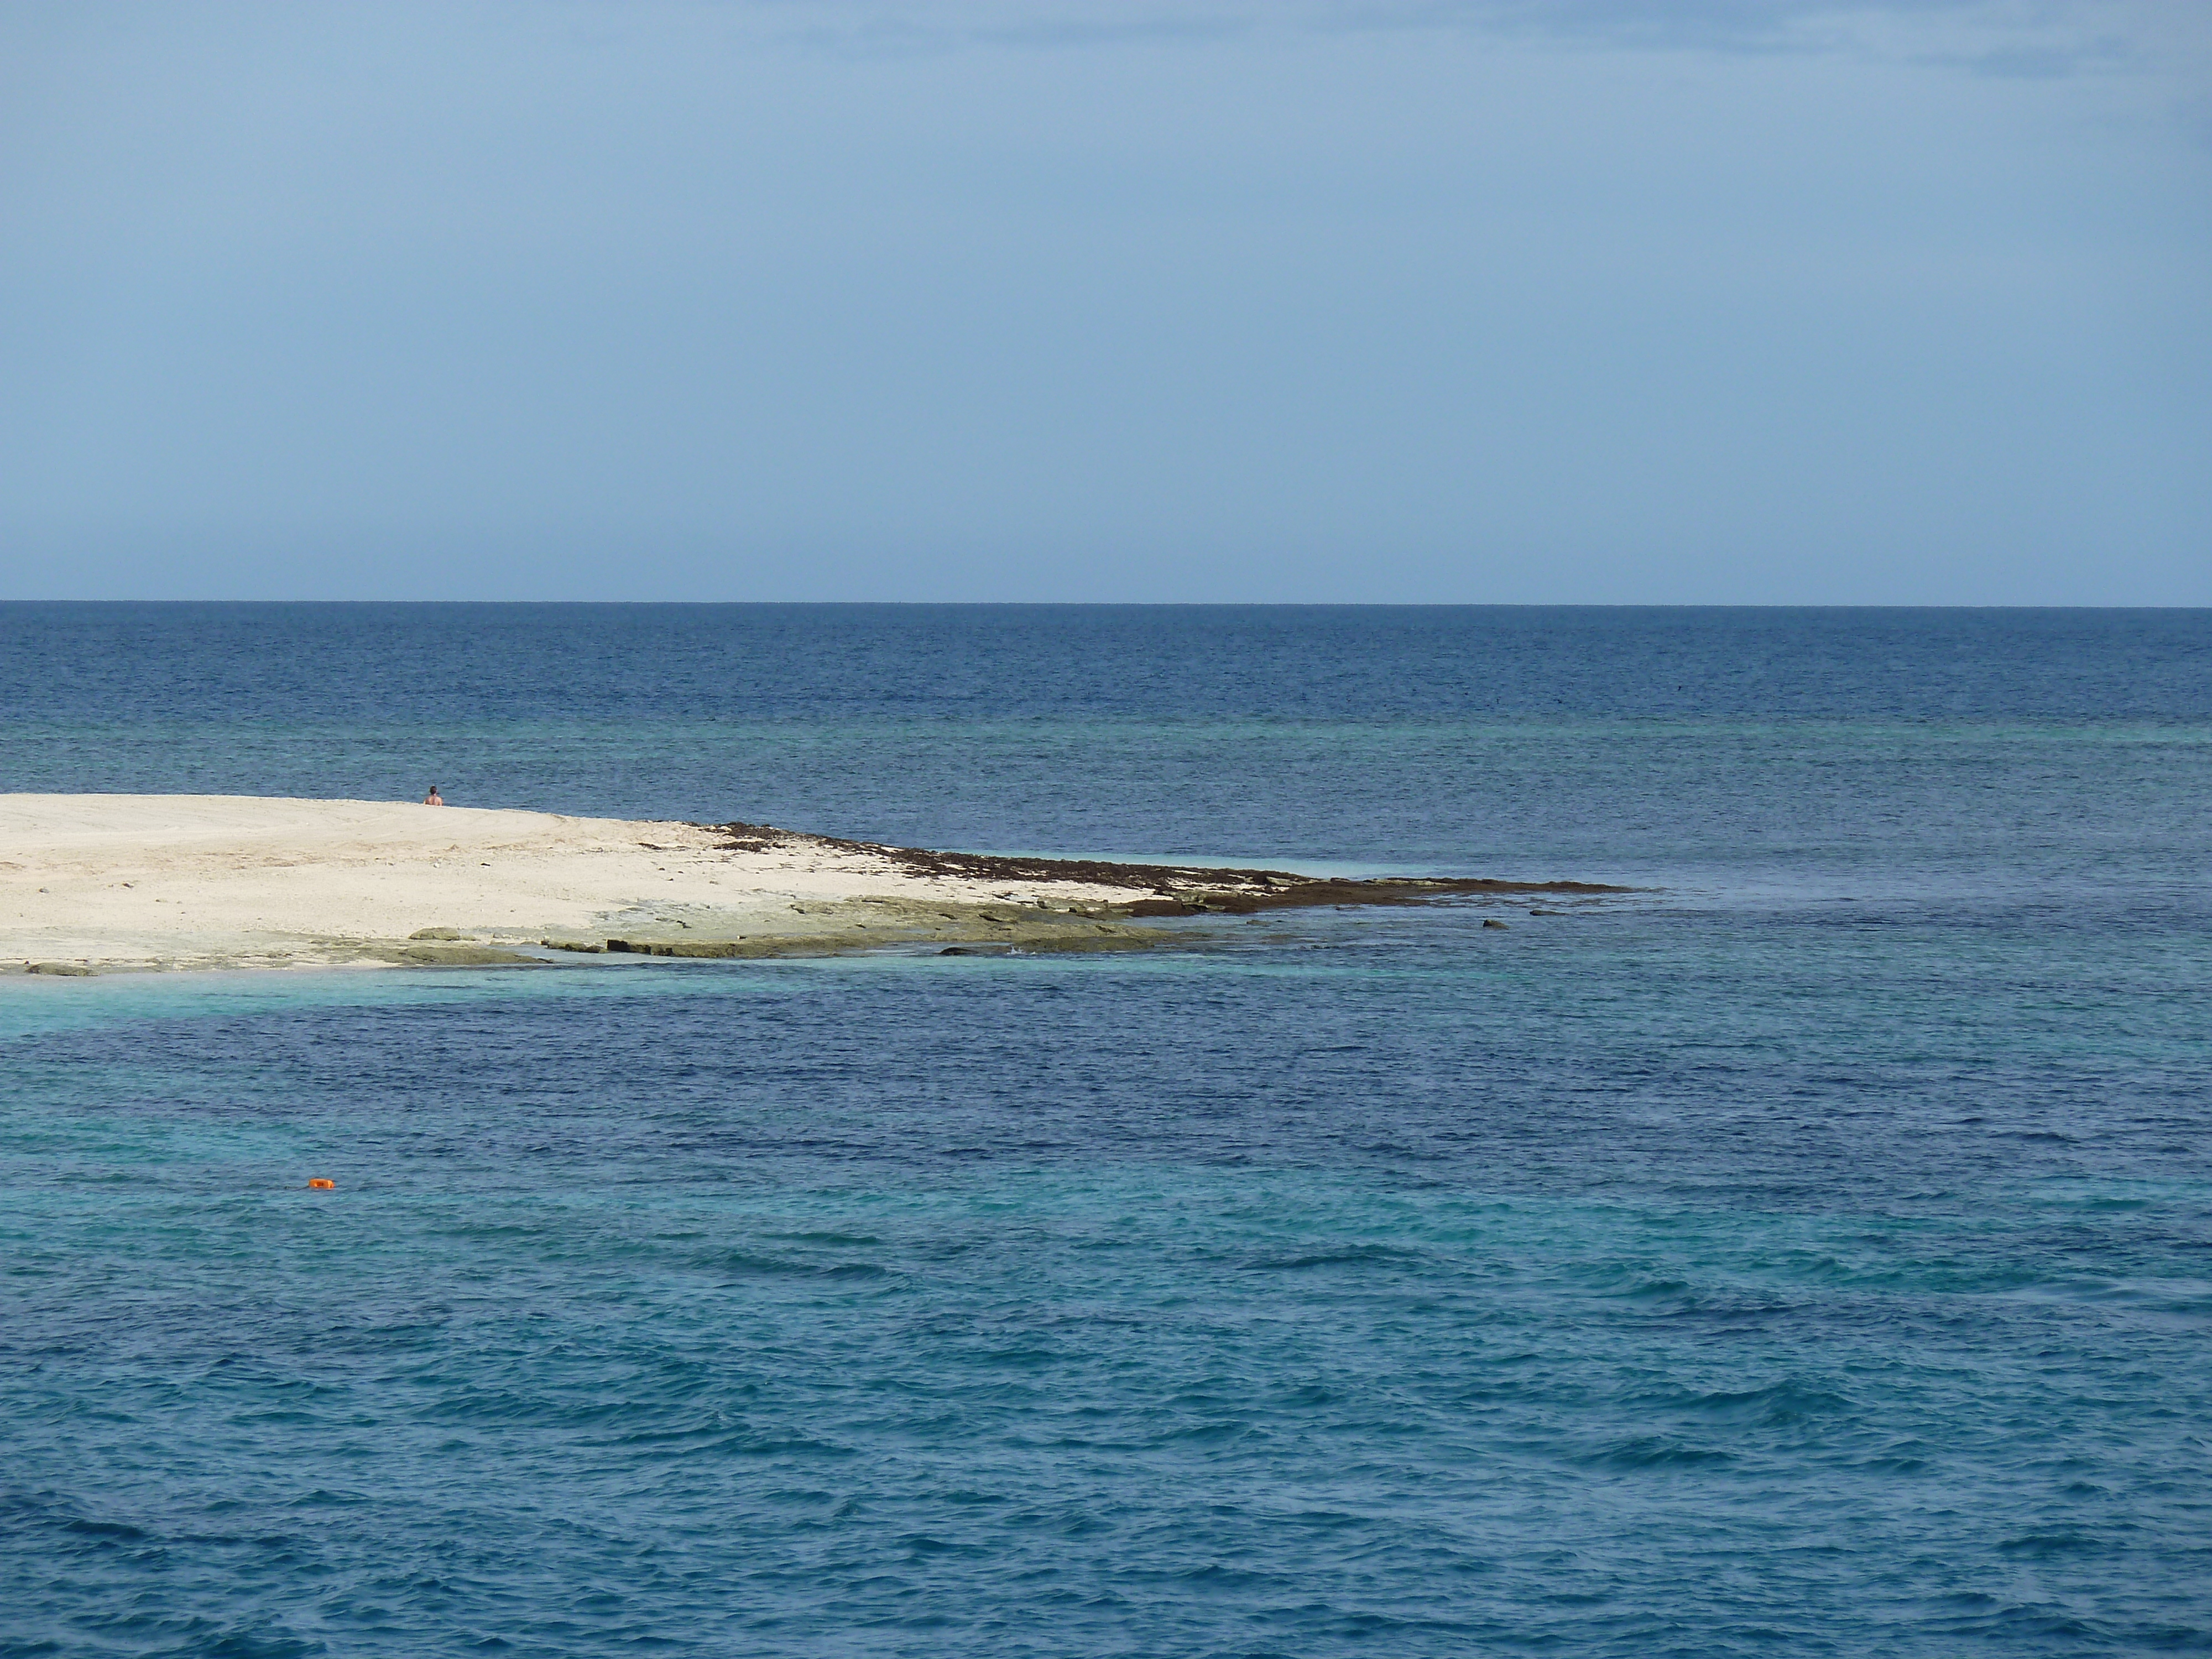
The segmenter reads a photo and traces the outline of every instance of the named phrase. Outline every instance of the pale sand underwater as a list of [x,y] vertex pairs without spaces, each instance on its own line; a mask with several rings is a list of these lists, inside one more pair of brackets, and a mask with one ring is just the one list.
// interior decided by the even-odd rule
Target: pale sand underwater
[[1327,902],[1397,902],[1437,896],[1607,890],[1567,884],[1324,881],[1273,872],[934,854],[739,824],[714,826],[401,803],[222,796],[0,795],[0,968],[50,973],[137,969],[528,963],[540,948],[707,957],[775,955],[934,941],[1032,949],[1091,950],[1140,946],[1158,933],[1125,919]]

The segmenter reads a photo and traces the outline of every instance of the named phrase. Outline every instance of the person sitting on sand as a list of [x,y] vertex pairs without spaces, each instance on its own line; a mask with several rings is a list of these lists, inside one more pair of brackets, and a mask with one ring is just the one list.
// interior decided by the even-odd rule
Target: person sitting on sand
[[434,782],[425,797],[422,805],[442,807],[445,804],[437,786]]

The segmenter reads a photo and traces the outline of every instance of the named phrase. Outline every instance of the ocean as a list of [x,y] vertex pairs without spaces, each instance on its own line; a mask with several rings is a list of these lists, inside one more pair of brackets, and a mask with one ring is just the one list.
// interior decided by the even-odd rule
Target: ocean
[[1562,916],[1445,907],[1210,921],[1145,955],[639,963],[627,968],[0,978],[0,1655],[1081,1656],[2152,1654],[2212,1648],[2212,612],[1403,608],[0,605],[0,789],[347,796],[730,821],[958,849],[1627,884],[1636,894]]

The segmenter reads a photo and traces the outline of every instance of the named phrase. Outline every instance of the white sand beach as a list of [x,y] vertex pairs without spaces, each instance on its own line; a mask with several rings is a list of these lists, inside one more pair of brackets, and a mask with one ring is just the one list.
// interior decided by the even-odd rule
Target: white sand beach
[[1151,896],[1147,892],[1071,881],[1014,883],[912,872],[885,851],[770,830],[750,838],[696,825],[401,803],[237,797],[0,794],[0,972],[488,962],[556,946],[604,950],[610,937],[678,955],[762,955],[936,939],[1094,948],[1144,936],[1112,918],[1109,906]]

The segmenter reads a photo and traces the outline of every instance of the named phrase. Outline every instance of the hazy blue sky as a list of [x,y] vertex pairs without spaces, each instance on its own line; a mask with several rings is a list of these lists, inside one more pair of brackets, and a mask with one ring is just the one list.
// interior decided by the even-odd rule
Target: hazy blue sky
[[245,3],[0,1],[0,596],[2212,604],[2212,0],[1990,4],[1934,0],[553,0]]

